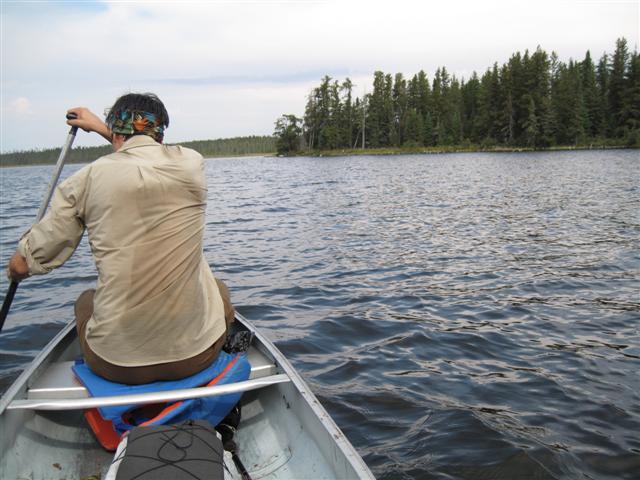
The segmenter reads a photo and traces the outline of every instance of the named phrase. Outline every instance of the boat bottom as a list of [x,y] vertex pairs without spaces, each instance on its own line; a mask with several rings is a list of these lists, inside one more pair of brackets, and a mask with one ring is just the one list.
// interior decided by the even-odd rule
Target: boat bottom
[[317,417],[310,411],[291,383],[274,385],[259,391],[245,393],[242,404],[242,420],[235,438],[238,448],[238,455],[253,479],[332,479],[349,477],[343,469],[339,460],[343,457],[332,450],[337,448]]
[[[299,409],[302,403],[298,394],[290,384],[280,384],[244,394],[242,402],[242,418],[236,437],[239,457],[253,479],[324,479],[341,478],[335,468],[322,453],[323,449],[314,436],[314,431],[324,432],[317,423],[317,417],[309,416]],[[25,480],[45,479],[50,480],[104,478],[113,458],[113,453],[103,450],[88,427],[81,411],[31,411],[9,410],[5,414],[6,427],[15,429],[15,442],[4,454],[0,468],[1,478]]]
[[113,453],[105,451],[95,439],[86,424],[81,411],[42,412],[30,412],[15,438],[15,443],[3,456],[3,463],[0,467],[2,478],[21,480],[52,479],[82,479],[103,477],[113,459]]

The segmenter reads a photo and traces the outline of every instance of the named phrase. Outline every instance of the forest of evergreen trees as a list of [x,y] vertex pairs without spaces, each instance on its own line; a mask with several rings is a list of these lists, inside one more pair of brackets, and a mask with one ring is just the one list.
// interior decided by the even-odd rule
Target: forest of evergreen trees
[[495,64],[480,77],[475,73],[467,80],[457,78],[442,67],[436,71],[431,82],[423,70],[408,80],[400,72],[394,76],[378,71],[374,73],[373,90],[362,99],[353,97],[353,83],[348,78],[341,83],[328,76],[309,94],[303,119],[284,114],[276,123],[279,153],[288,153],[301,147],[310,150],[351,149],[361,146],[364,122],[365,146],[369,148],[394,147],[426,147],[475,145],[482,148],[501,147],[549,148],[554,146],[611,145],[640,147],[640,57],[636,49],[630,54],[626,39],[617,40],[613,55],[603,54],[596,64],[588,50],[582,61],[561,62],[555,53],[548,54],[538,46],[535,52],[516,53],[502,66]]
[[[271,136],[248,136],[213,140],[192,141],[180,143],[180,145],[197,150],[205,157],[216,157],[274,153],[276,149],[276,139]],[[55,149],[49,149],[20,151],[0,154],[0,166],[32,165],[41,164],[52,164],[56,162],[60,152],[60,148]],[[70,152],[66,163],[87,163],[112,152],[111,145],[96,147],[83,147],[73,148]]]

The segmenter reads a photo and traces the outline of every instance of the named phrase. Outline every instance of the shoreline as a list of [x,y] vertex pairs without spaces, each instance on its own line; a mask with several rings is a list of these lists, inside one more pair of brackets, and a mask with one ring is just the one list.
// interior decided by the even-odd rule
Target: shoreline
[[[461,153],[521,153],[567,151],[598,150],[638,150],[638,147],[633,147],[622,145],[585,145],[581,146],[557,146],[546,148],[516,147],[503,147],[499,146],[486,148],[478,146],[451,146],[429,147],[390,147],[355,149],[344,149],[301,151],[288,155],[282,155],[275,152],[263,152],[222,155],[207,155],[203,157],[205,161],[223,158],[240,158],[258,156],[273,158],[314,157],[320,158],[324,157],[359,156],[369,155],[374,156],[386,155],[390,156],[403,155],[427,155]],[[55,161],[33,163],[29,162],[21,163],[12,163],[8,164],[0,163],[0,168],[55,165]],[[86,164],[92,162],[82,161],[69,161],[65,164]]]
[[329,157],[348,156],[377,155],[414,155],[418,154],[423,155],[459,153],[521,153],[567,151],[600,150],[628,150],[639,149],[636,147],[631,147],[623,145],[586,145],[584,146],[557,146],[545,148],[517,147],[495,147],[483,148],[479,146],[451,146],[429,147],[390,147],[355,149],[343,149],[300,151],[290,155],[276,155],[279,157]]
[[[222,155],[203,155],[204,161],[226,158],[258,157],[262,156],[267,157],[277,157],[276,152],[268,152],[266,153],[254,153]],[[5,168],[21,167],[40,166],[52,166],[56,164],[55,160],[50,162],[26,163],[14,163],[8,164],[0,163],[0,169]],[[67,160],[64,165],[85,165],[91,163],[91,161],[71,161]],[[96,157],[96,159],[100,157]]]

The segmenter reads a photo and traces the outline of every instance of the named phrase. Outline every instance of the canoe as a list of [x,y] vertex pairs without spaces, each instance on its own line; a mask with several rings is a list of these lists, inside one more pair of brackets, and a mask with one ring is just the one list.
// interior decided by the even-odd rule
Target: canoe
[[70,322],[43,350],[7,391],[0,401],[0,479],[65,479],[104,478],[113,459],[113,453],[103,450],[84,421],[83,410],[97,406],[148,403],[216,395],[242,391],[242,419],[235,437],[240,459],[253,479],[374,479],[372,474],[362,459],[299,375],[279,350],[242,315],[236,314],[236,328],[253,332],[254,338],[247,355],[252,368],[249,380],[232,384],[156,393],[137,394],[135,399],[130,396],[89,398],[85,388],[75,379],[70,366],[81,354],[74,323]]

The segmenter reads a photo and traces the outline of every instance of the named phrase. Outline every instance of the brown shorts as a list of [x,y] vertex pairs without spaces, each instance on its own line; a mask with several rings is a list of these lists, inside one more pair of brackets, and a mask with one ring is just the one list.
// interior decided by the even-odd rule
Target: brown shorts
[[[93,352],[86,341],[86,325],[93,312],[94,289],[84,291],[75,302],[75,315],[77,332],[84,358],[93,371],[104,378],[115,382],[127,384],[143,384],[161,380],[175,380],[190,376],[202,370],[208,366],[216,359],[224,344],[227,336],[226,332],[205,351],[193,357],[183,360],[137,367],[127,367],[116,365],[106,361]],[[235,312],[230,300],[229,290],[223,282],[216,279],[224,305],[226,325],[228,330],[230,325],[234,320]]]

